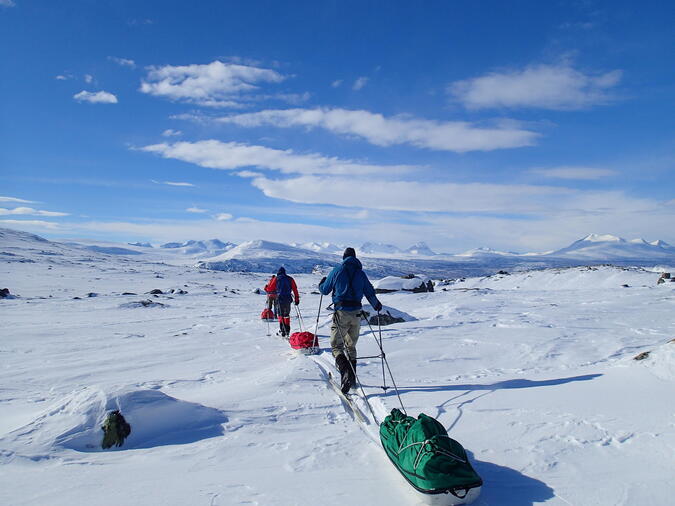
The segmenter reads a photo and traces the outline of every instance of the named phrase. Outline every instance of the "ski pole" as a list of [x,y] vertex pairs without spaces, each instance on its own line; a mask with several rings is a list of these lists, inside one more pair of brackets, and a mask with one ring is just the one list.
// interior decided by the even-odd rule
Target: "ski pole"
[[377,314],[377,318],[379,334],[379,346],[382,354],[381,361],[383,380],[383,389],[385,393],[388,388],[386,385],[386,380],[384,362],[384,357],[385,359],[384,352],[382,346],[381,325],[380,316],[380,312],[378,309]]
[[294,305],[300,326],[302,332],[305,332],[304,325],[304,323],[298,307],[297,305]]
[[[379,342],[369,321],[368,322],[369,327],[374,338],[380,349],[381,354],[383,361],[386,366],[390,378],[391,378],[393,386],[397,396],[403,412],[407,415],[407,412],[404,406],[398,389],[389,365],[384,352],[381,340],[381,326],[379,327],[380,333],[380,340]],[[378,321],[379,324],[379,318]]]
[[318,308],[316,321],[315,330],[315,336],[318,336],[318,329],[320,314],[322,302],[323,294],[320,295],[320,300]]

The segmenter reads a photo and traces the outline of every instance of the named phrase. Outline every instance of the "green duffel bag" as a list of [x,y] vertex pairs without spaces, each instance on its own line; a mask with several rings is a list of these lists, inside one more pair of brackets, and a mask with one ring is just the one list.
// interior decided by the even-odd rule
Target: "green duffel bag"
[[412,486],[419,492],[426,494],[452,494],[460,503],[464,499],[475,500],[483,483],[480,477],[473,468],[462,445],[448,436],[447,431],[437,420],[422,413],[416,418],[404,415],[399,409],[393,409],[380,426],[380,438],[383,446],[391,461]]

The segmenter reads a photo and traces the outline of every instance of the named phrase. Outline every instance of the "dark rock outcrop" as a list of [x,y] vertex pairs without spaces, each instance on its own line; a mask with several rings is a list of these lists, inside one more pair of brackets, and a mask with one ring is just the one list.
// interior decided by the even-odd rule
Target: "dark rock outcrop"
[[370,325],[379,325],[383,326],[392,324],[397,323],[405,322],[405,319],[393,316],[387,311],[386,313],[382,313],[372,316],[369,320]]

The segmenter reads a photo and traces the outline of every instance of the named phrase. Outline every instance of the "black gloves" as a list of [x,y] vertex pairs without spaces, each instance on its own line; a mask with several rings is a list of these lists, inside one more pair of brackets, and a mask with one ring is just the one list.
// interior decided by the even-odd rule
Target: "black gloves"
[[378,301],[376,305],[374,306],[374,310],[378,312],[380,312],[382,309],[382,304]]
[[326,280],[327,279],[325,275],[321,280],[320,279],[319,285],[322,285]]
[[295,305],[298,306],[300,302],[300,300],[298,299],[295,300]]

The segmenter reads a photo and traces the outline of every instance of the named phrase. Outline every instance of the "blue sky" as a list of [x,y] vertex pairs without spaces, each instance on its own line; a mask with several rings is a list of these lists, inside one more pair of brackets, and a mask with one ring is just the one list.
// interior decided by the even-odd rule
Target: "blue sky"
[[563,246],[591,232],[675,242],[675,165],[673,30],[673,2],[503,1],[210,1],[0,0],[1,81],[0,224],[53,237],[85,237],[118,241],[163,241],[214,238],[237,242],[260,238],[287,242],[312,240],[356,244],[369,240],[407,246],[422,239],[438,251],[459,252],[479,245],[519,251],[539,251]]

